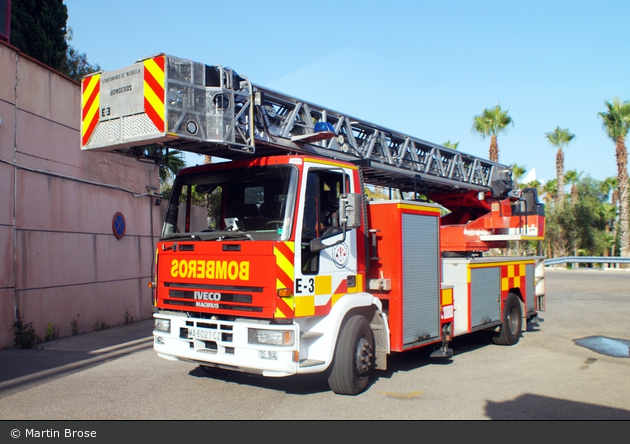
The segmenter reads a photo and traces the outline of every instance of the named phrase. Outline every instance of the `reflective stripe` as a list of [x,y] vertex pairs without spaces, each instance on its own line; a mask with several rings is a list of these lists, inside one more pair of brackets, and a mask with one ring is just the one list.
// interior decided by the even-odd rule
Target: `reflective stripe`
[[160,132],[166,131],[165,124],[165,108],[164,101],[165,93],[164,84],[165,80],[164,63],[165,56],[159,56],[144,61],[144,107],[146,113]]
[[[274,254],[276,258],[276,290],[283,288],[289,288],[293,293],[294,287],[294,242],[277,242],[274,246]],[[276,297],[276,303],[275,318],[282,318],[293,317],[296,303],[294,296],[281,298],[282,297]]]
[[84,147],[87,143],[98,122],[98,113],[100,98],[100,74],[99,74],[83,79],[82,98],[82,144]]

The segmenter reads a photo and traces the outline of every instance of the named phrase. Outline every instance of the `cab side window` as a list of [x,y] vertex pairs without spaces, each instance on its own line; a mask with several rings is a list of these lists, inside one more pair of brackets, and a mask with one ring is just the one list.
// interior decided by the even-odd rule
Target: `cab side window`
[[317,274],[319,270],[319,252],[310,252],[310,240],[317,238],[326,238],[341,233],[342,229],[339,222],[339,198],[343,190],[343,175],[339,172],[319,170],[310,170],[308,174],[305,192],[305,200],[303,220],[301,250],[302,254],[302,270],[304,274]]

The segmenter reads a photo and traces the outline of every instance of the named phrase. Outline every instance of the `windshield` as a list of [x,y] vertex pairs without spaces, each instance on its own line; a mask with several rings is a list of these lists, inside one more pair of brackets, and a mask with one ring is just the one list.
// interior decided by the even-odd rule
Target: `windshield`
[[203,240],[241,239],[258,240],[287,240],[290,236],[292,226],[297,185],[297,168],[286,165],[271,165],[214,170],[192,175],[182,175],[177,178],[172,189],[161,239],[178,239],[183,238]]

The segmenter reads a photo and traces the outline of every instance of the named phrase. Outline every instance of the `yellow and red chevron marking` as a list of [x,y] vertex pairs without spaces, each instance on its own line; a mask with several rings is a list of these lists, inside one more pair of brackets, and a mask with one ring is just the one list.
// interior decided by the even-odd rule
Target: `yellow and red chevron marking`
[[501,267],[501,291],[507,291],[513,288],[520,288],[525,285],[526,269],[525,263],[518,264],[512,264],[506,265]]
[[[294,242],[277,242],[274,246],[274,254],[276,258],[276,289],[286,288],[293,291],[294,287]],[[277,298],[275,317],[286,318],[294,316],[295,303],[293,295],[292,297]]]
[[[358,273],[355,277],[355,287],[349,287],[347,279],[343,279],[339,284],[325,305],[315,306],[314,305],[312,314],[319,315],[325,315],[329,313],[331,309],[340,298],[347,294],[356,293],[363,291],[363,275]],[[328,279],[328,291],[324,290],[324,294],[330,294],[331,290],[331,276],[317,276],[323,280]],[[316,283],[316,288],[321,288],[322,286]]]
[[100,94],[100,73],[83,79],[82,84],[82,146],[86,145],[98,121],[98,114]]
[[144,109],[146,113],[157,128],[159,132],[165,132],[165,107],[164,103],[165,97],[165,56],[161,55],[144,61]]

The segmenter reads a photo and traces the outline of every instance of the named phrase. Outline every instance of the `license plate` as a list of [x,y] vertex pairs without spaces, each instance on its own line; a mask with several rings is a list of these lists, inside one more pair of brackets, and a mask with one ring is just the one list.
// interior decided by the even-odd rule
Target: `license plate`
[[188,334],[189,338],[193,339],[208,340],[219,341],[221,338],[221,334],[219,331],[207,329],[199,328],[188,328]]

